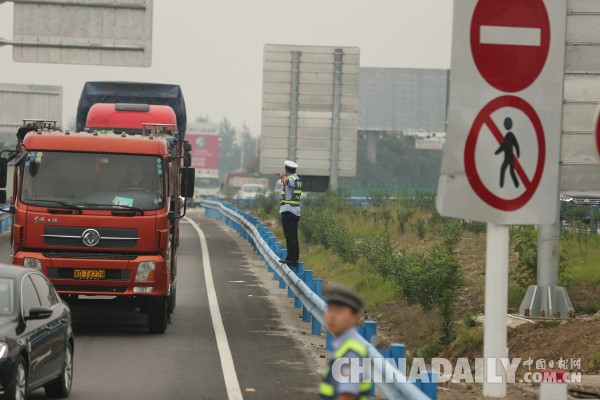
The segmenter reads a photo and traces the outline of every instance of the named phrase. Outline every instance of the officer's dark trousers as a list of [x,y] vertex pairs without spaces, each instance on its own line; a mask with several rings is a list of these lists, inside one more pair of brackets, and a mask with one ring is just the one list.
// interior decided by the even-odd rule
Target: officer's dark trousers
[[287,255],[286,259],[292,262],[298,263],[299,257],[298,231],[298,227],[300,217],[290,212],[282,212],[281,215],[281,220],[287,247]]

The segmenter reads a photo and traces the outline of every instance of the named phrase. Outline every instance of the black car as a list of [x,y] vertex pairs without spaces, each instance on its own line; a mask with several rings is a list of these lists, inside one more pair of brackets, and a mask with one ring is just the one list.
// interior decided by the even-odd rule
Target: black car
[[52,285],[43,274],[33,269],[0,264],[0,394],[0,398],[15,400],[25,399],[28,393],[43,386],[48,397],[63,398],[68,396],[71,389],[73,373],[73,357],[74,343],[70,309],[60,298]]

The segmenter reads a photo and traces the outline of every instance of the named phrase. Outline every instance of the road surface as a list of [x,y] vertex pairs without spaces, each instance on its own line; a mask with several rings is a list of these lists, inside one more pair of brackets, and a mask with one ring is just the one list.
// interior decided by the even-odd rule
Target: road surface
[[[182,223],[182,235],[178,258],[178,279],[177,308],[165,335],[152,335],[147,333],[145,315],[129,312],[114,313],[88,308],[74,312],[74,326],[76,335],[74,384],[70,398],[74,400],[115,399],[210,399],[221,400],[235,397],[235,393],[241,393],[244,399],[316,399],[319,374],[303,349],[301,343],[289,335],[286,324],[269,298],[267,291],[246,264],[244,253],[251,249],[233,240],[221,223],[204,218],[199,212],[193,212],[192,216],[206,236],[212,278],[216,295],[211,314],[207,284],[199,234],[190,222]],[[0,240],[0,257],[2,262],[7,262],[10,250],[8,240]],[[35,391],[30,398],[44,398],[43,391]],[[219,328],[220,320],[225,334]],[[230,351],[232,361],[226,357]],[[215,335],[215,325],[220,335]],[[218,302],[218,311],[213,307]]]

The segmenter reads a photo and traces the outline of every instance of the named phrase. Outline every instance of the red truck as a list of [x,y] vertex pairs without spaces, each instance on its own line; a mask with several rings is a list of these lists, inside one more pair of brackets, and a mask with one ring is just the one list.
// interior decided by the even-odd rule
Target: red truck
[[[123,83],[86,83],[77,117],[86,121],[83,132],[60,131],[51,124],[37,123],[21,131],[17,151],[8,152],[0,162],[0,167],[12,159],[15,166],[13,200],[9,211],[13,214],[13,263],[43,271],[66,301],[75,303],[83,296],[108,296],[117,304],[139,309],[148,314],[148,330],[153,333],[164,333],[176,304],[177,270],[177,249],[179,242],[179,221],[185,214],[185,197],[193,196],[195,172],[189,166],[191,161],[190,146],[185,141],[185,108],[179,86]],[[6,178],[6,167],[0,170],[0,185]]]

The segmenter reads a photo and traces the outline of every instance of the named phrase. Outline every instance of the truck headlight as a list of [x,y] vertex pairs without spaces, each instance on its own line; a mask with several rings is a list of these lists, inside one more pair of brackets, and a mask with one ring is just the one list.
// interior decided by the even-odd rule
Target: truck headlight
[[3,359],[8,358],[9,353],[9,349],[7,344],[3,342],[0,342],[0,359]]
[[30,268],[32,268],[36,270],[41,272],[42,271],[42,267],[41,260],[34,258],[25,257],[24,260],[24,266]]
[[135,279],[136,282],[141,282],[154,281],[155,261],[145,261],[139,263],[137,269]]

